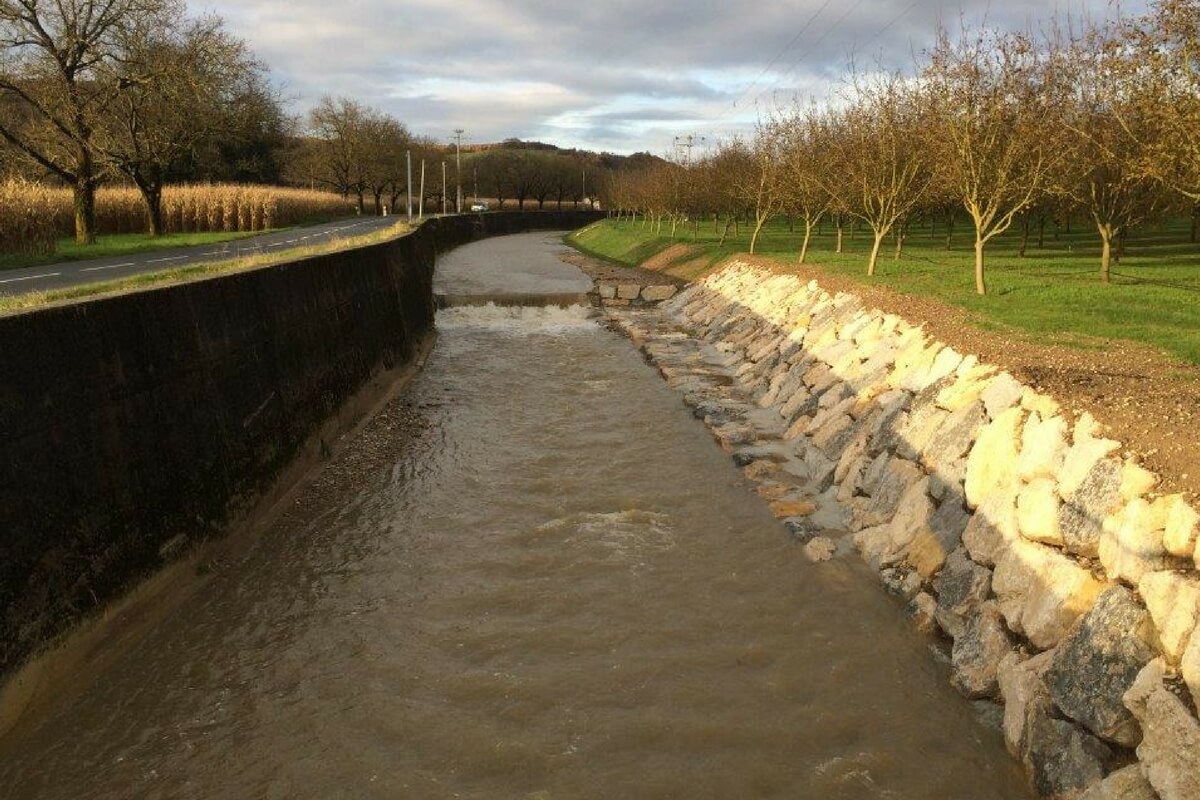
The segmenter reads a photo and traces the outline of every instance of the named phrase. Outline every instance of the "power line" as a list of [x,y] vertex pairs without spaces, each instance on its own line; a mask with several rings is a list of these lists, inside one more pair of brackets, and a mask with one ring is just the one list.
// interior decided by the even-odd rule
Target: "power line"
[[742,91],[732,104],[731,110],[736,110],[738,103],[751,91],[756,87],[761,80],[779,60],[799,39],[810,28],[813,23],[825,10],[831,4],[833,0],[826,0],[823,4],[811,15],[800,29],[792,38],[771,60],[748,87]]
[[[857,0],[842,13],[807,49],[813,50],[822,43],[853,13],[861,6],[864,0]],[[878,39],[888,30],[909,14],[918,4],[919,0],[913,0],[901,13],[889,21],[872,36],[863,46],[868,46]],[[778,88],[779,84],[794,72],[804,58],[806,54],[802,54],[799,58],[795,59],[786,70],[779,75],[772,83],[771,88]],[[736,104],[742,100],[740,95],[731,109],[715,119],[713,123],[719,123],[731,115],[736,109]],[[828,1],[805,25],[806,30],[811,23],[829,4]],[[768,90],[764,89],[755,96],[756,100]]]

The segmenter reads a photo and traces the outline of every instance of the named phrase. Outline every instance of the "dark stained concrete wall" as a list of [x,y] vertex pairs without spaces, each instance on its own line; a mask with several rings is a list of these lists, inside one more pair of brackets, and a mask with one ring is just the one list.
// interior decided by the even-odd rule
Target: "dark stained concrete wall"
[[431,219],[412,234],[382,244],[198,282],[40,310],[0,320],[0,675],[12,670],[41,644],[161,564],[164,543],[201,538],[221,529],[242,505],[261,493],[292,460],[305,440],[375,373],[408,363],[433,324],[432,278],[436,253],[484,236],[578,227],[603,216],[594,212],[517,212]]

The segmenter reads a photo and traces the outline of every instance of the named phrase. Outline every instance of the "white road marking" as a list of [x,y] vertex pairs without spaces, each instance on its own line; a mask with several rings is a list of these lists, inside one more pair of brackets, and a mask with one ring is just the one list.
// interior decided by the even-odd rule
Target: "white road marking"
[[168,257],[156,259],[149,260],[144,263],[151,264],[160,263],[172,261],[180,260],[188,258],[188,256],[179,256],[175,257]]
[[60,276],[61,272],[53,272],[29,276],[0,280],[0,284],[4,284],[23,281],[34,280],[44,278]]
[[136,265],[132,262],[112,265],[84,268],[79,271],[83,272],[87,272],[100,271],[121,268],[134,266]]

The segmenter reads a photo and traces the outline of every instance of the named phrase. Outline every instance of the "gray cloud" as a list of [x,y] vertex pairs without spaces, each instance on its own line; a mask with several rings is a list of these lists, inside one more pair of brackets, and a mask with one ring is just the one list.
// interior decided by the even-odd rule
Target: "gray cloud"
[[512,136],[627,152],[641,149],[662,152],[679,132],[716,134],[750,130],[758,108],[797,94],[824,96],[844,73],[849,59],[905,69],[930,42],[939,19],[954,28],[960,20],[1006,28],[1035,27],[1055,13],[1103,17],[1109,13],[1108,0],[1074,0],[1054,6],[1041,0],[1011,0],[1001,5],[985,0],[850,0],[732,3],[727,0],[611,0],[601,3],[569,3],[556,0],[307,0],[209,0],[204,9],[219,12],[272,68],[301,113],[322,95],[348,95],[394,114],[416,131],[444,139],[454,127],[466,128],[472,141],[493,141]]

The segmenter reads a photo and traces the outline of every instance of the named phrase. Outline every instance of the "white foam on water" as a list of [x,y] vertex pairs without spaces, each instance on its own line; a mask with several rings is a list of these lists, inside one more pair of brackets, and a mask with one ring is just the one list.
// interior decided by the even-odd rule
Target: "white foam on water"
[[638,556],[650,552],[670,551],[676,544],[675,533],[669,515],[633,509],[618,512],[596,513],[577,513],[545,523],[536,529],[541,532],[566,532],[572,537],[584,542],[597,544],[622,557]]
[[440,310],[436,317],[436,327],[443,331],[473,330],[486,331],[509,335],[556,334],[597,329],[596,311],[590,307],[575,305],[567,307],[551,306],[538,307],[530,306],[500,306],[490,303],[478,306],[461,306]]

